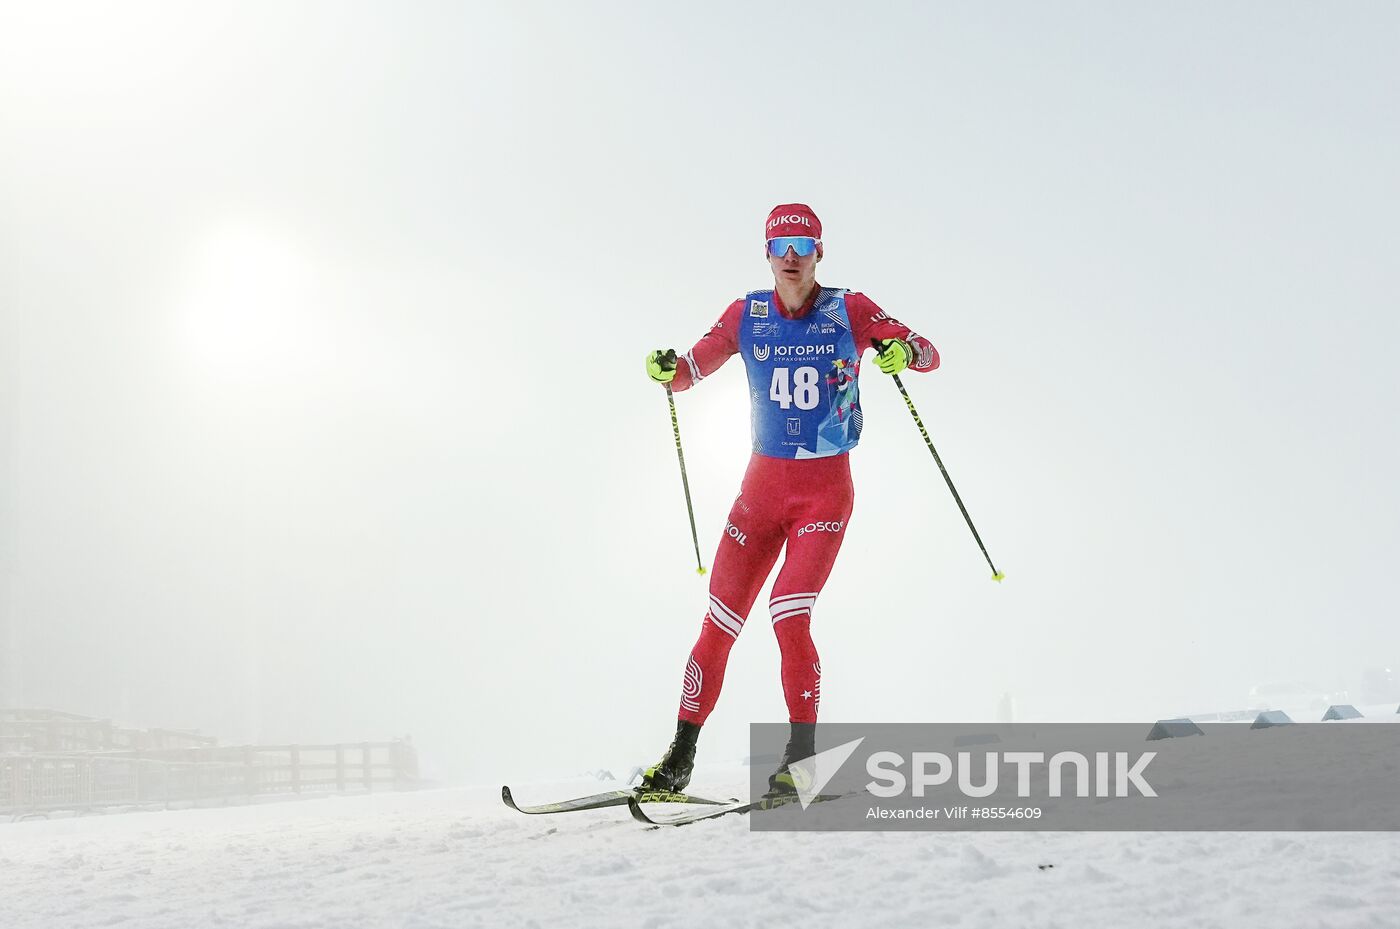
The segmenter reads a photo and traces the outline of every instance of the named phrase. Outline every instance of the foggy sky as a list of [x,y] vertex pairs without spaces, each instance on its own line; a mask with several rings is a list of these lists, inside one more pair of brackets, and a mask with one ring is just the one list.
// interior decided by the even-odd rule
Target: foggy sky
[[[1390,570],[1400,551],[1396,230],[1399,14],[1392,4],[813,4],[656,10],[641,4],[0,4],[0,704],[44,706],[146,726],[197,727],[227,742],[368,740],[411,733],[434,773],[478,779],[655,759],[670,737],[686,655],[706,609],[706,579],[696,576],[665,398],[641,371],[647,350],[690,347],[735,296],[770,284],[759,228],[774,203],[809,202],[826,226],[821,283],[860,290],[940,348],[941,369],[903,377],[1006,583],[996,586],[892,384],[868,365],[850,536],[812,618],[824,673],[824,720],[990,720],[1004,692],[1028,720],[1138,720],[1242,705],[1252,684],[1296,679],[1354,689],[1363,668],[1400,662]],[[747,389],[739,360],[677,400],[705,564],[709,564],[749,453]],[[743,754],[747,722],[784,718],[776,648],[760,594],[701,745],[702,759]]]

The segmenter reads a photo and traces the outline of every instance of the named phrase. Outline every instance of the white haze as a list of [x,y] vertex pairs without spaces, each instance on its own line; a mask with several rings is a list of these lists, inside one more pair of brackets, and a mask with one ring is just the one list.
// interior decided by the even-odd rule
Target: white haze
[[[769,283],[758,230],[775,202],[810,202],[827,226],[821,282],[862,290],[940,347],[942,370],[904,378],[1006,583],[996,586],[891,383],[867,368],[865,437],[853,457],[858,502],[842,555],[814,614],[827,720],[988,720],[1009,691],[1023,720],[1142,719],[1243,704],[1250,684],[1300,678],[1332,690],[1353,687],[1363,668],[1400,661],[1391,570],[1400,553],[1396,270],[1398,9],[1392,4],[711,4],[688,13],[640,4],[2,4],[0,27],[0,704],[47,706],[142,726],[197,727],[228,742],[375,740],[410,733],[437,776],[489,780],[530,769],[577,770],[612,759],[651,761],[669,739],[685,657],[704,615],[706,581],[696,573],[664,395],[641,373],[647,349],[692,344],[736,295]],[[703,557],[708,566],[749,452],[746,384],[736,361],[678,402]],[[742,754],[748,721],[783,719],[776,647],[761,607],[740,640],[701,751]]]

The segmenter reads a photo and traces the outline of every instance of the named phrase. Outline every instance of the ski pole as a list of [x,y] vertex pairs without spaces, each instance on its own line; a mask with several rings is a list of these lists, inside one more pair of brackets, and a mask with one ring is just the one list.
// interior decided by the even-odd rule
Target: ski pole
[[[1004,580],[1005,575],[996,569],[940,457],[937,452],[905,387],[897,374],[892,376],[895,384],[898,388],[947,485],[993,574],[992,579],[998,582]],[[872,344],[878,354],[881,350],[880,340],[872,338]]]
[[[692,502],[688,484],[688,479],[685,465],[674,397],[669,383],[664,385],[668,402],[685,497],[697,562],[697,574],[705,575],[706,571],[701,559]],[[673,368],[676,363],[676,356],[674,350],[668,350],[662,359]]]

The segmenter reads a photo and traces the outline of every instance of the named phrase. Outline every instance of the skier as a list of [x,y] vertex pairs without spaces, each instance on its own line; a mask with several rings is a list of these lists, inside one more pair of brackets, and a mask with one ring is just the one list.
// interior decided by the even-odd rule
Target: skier
[[781,655],[781,680],[792,729],[781,765],[769,779],[770,793],[795,791],[790,764],[813,754],[821,681],[820,661],[810,634],[811,612],[837,556],[852,510],[853,491],[847,454],[858,442],[862,423],[858,384],[862,351],[878,341],[877,365],[885,374],[932,370],[940,364],[936,349],[862,294],[817,284],[816,265],[824,256],[821,221],[806,204],[783,204],[772,209],[765,224],[765,253],[774,277],[774,289],[752,292],[730,304],[712,328],[678,362],[674,350],[652,351],[645,360],[650,379],[682,392],[714,373],[731,355],[742,353],[750,386],[753,452],[712,565],[708,610],[686,666],[675,737],[662,759],[643,773],[646,790],[682,791],[691,779],[698,736],[719,695],[729,652],[784,545],[787,553],[772,589],[769,608]]

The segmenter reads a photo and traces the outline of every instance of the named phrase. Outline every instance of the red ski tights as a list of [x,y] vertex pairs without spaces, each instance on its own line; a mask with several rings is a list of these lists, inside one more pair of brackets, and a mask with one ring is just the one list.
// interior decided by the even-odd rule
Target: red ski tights
[[751,459],[715,557],[710,586],[709,609],[686,667],[679,719],[703,725],[718,699],[730,650],[784,545],[787,552],[772,589],[769,607],[781,654],[781,680],[791,722],[816,722],[820,695],[820,660],[810,634],[812,608],[831,571],[852,510],[853,492],[847,455],[795,460],[772,458],[755,454]]

